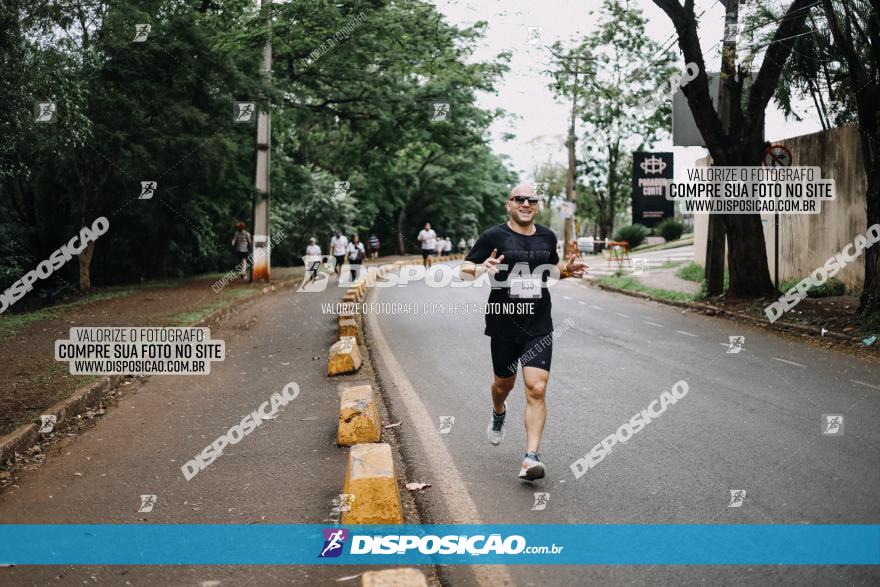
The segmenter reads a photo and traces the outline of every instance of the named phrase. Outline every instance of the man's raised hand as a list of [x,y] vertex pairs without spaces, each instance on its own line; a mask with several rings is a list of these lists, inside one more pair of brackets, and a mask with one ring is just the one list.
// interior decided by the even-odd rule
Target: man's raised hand
[[488,258],[481,264],[490,275],[496,275],[499,271],[497,265],[502,262],[504,258],[503,253],[500,257],[496,257],[497,253],[497,249],[493,249],[493,250],[489,258]]
[[585,262],[577,260],[577,254],[571,254],[566,265],[565,270],[573,277],[579,278],[583,277],[586,271],[590,267]]

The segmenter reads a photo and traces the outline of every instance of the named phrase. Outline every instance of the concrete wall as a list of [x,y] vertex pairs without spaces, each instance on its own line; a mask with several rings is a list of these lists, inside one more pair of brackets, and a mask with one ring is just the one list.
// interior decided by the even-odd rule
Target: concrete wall
[[[835,179],[836,200],[823,202],[821,214],[779,214],[779,260],[781,281],[800,280],[807,276],[867,228],[865,192],[867,188],[867,180],[861,156],[858,128],[854,125],[774,142],[785,146],[792,152],[793,166],[820,166],[823,178]],[[836,275],[849,289],[861,290],[864,282],[864,256],[862,255]],[[709,215],[703,214],[695,217],[695,262],[704,264]],[[774,218],[772,214],[761,214],[771,278],[774,274]],[[708,164],[709,157],[697,161],[698,166]]]

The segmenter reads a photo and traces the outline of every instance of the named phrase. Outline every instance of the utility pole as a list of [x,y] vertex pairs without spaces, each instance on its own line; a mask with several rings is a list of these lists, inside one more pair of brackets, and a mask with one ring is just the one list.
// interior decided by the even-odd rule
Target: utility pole
[[[270,203],[270,167],[271,121],[270,111],[267,106],[259,110],[257,121],[255,186],[258,195],[253,208],[254,233],[253,240],[254,251],[251,281],[270,281],[269,211]],[[271,45],[268,38],[263,48],[260,74],[266,84],[271,83],[272,53]],[[265,10],[267,19],[270,18],[271,0],[258,0],[260,10]]]
[[[570,115],[570,120],[566,142],[568,157],[568,169],[566,183],[566,201],[574,204],[576,197],[576,186],[575,182],[576,168],[576,121],[579,110],[578,103],[579,86],[578,84],[580,75],[589,73],[589,71],[580,71],[579,68],[582,61],[590,62],[589,54],[581,55],[577,53],[583,49],[579,47],[573,50],[573,55],[562,55],[551,50],[551,54],[557,59],[560,64],[564,64],[564,73],[573,76],[572,93],[572,103]],[[573,237],[575,233],[575,218],[573,213],[563,222],[563,238],[565,242],[564,250],[567,250],[568,243]],[[568,62],[574,60],[574,67],[570,68]]]
[[[718,108],[723,130],[729,135],[731,112],[733,105],[729,85],[733,83],[736,72],[736,44],[738,33],[738,16],[739,0],[721,0],[726,9],[724,33],[722,44],[722,60],[719,84]],[[723,281],[724,277],[726,233],[723,215],[714,212],[709,214],[705,274],[707,281],[707,294],[714,297],[723,293]]]
[[[578,90],[579,64],[580,60],[579,56],[575,56],[574,61],[574,76],[572,106],[570,116],[570,122],[566,144],[568,152],[568,170],[566,184],[566,201],[574,203],[576,198],[575,191],[575,174],[576,162],[575,149],[576,137],[575,133],[577,109],[578,97]],[[564,245],[563,250],[567,255],[568,247],[568,243],[572,240],[574,232],[574,214],[572,213],[565,220],[563,233],[564,237]]]

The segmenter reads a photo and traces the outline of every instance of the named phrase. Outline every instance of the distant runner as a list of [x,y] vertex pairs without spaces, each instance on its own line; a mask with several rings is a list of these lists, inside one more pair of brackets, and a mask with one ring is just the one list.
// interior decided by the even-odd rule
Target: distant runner
[[250,249],[252,245],[252,239],[250,233],[246,230],[246,226],[244,222],[240,222],[236,224],[236,230],[231,243],[236,254],[240,261],[240,274],[242,279],[247,279],[248,259]]
[[334,257],[336,261],[335,272],[339,276],[344,263],[348,245],[348,239],[338,230],[335,231],[335,236],[331,238],[331,253]]
[[430,256],[434,253],[436,244],[435,242],[437,237],[435,231],[431,229],[430,223],[426,223],[424,229],[418,234],[418,240],[421,245],[421,251],[423,258],[423,264],[425,267],[430,266]]
[[306,249],[305,263],[306,271],[311,275],[306,283],[310,283],[316,280],[318,275],[318,269],[321,264],[321,249],[316,243],[316,238],[310,238],[309,243]]
[[368,239],[368,243],[370,255],[370,259],[374,260],[378,258],[379,251],[380,247],[380,243],[379,239],[376,234],[371,234]]
[[[477,239],[461,267],[461,271],[475,278],[487,273],[500,283],[491,290],[489,304],[514,304],[515,313],[487,313],[485,334],[489,336],[494,376],[491,391],[493,406],[492,419],[487,429],[487,436],[491,444],[498,445],[503,441],[507,398],[514,385],[519,361],[524,362],[522,371],[526,395],[525,423],[527,438],[526,451],[518,477],[530,481],[545,477],[545,468],[538,453],[546,417],[545,397],[552,355],[552,332],[551,303],[549,289],[543,286],[547,273],[534,271],[541,265],[558,265],[557,236],[548,228],[534,224],[539,200],[532,185],[522,184],[513,188],[506,206],[509,216],[508,222],[490,228]],[[582,277],[588,265],[570,256],[559,277]]]

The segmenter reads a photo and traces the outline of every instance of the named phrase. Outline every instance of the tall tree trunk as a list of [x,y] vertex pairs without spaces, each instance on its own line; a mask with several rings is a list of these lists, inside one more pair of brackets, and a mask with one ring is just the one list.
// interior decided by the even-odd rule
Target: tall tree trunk
[[[858,314],[873,324],[880,325],[880,242],[865,251],[865,264],[864,287],[860,299]],[[875,155],[872,168],[868,173],[868,187],[866,195],[867,205],[867,225],[871,226],[880,223],[880,159]]]
[[405,211],[406,207],[404,204],[401,208],[397,216],[397,251],[399,255],[405,254],[405,239],[403,233],[404,229]]
[[[843,23],[839,22],[831,0],[821,0],[836,49],[845,59],[854,96],[858,116],[862,157],[867,178],[866,205],[867,227],[880,223],[880,112],[877,107],[880,96],[880,85],[877,80],[880,75],[880,11],[875,1],[866,27],[870,38],[871,58],[865,60],[856,49],[854,39],[859,37],[847,28],[853,25],[853,17],[848,11]],[[864,288],[860,298],[859,315],[876,324],[880,324],[880,245],[875,245],[865,251],[865,265]]]
[[79,285],[81,292],[86,292],[91,288],[90,269],[93,254],[96,242],[91,240],[79,256]]

